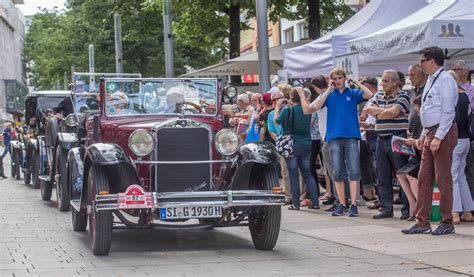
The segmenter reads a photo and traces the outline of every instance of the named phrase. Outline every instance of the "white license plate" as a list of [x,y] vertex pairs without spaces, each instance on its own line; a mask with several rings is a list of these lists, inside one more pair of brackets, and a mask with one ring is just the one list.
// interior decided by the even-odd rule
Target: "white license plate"
[[195,218],[217,218],[221,217],[222,213],[222,208],[217,206],[200,206],[198,207],[176,207],[160,208],[160,219],[174,219]]

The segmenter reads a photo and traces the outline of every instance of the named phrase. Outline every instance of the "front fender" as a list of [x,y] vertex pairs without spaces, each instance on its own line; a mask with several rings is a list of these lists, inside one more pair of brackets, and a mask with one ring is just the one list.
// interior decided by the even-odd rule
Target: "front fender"
[[63,133],[58,133],[58,137],[59,141],[60,144],[63,149],[71,149],[71,147],[76,146],[78,141],[78,138],[76,134],[74,133],[67,133],[61,132]]
[[272,144],[265,142],[252,142],[254,143],[249,143],[242,145],[239,149],[237,154],[238,156],[237,160],[240,164],[244,164],[249,162],[253,162],[261,164],[275,164],[279,162],[278,155],[275,148]]
[[120,146],[113,144],[96,143],[89,146],[86,151],[86,156],[92,163],[102,165],[111,165],[118,164],[124,162],[133,165],[132,161],[128,157]]
[[71,149],[68,153],[67,165],[68,179],[68,190],[71,196],[71,200],[76,200],[80,199],[83,187],[84,173],[84,164],[83,164],[85,153],[85,148],[76,147]]
[[230,188],[234,190],[239,189],[249,189],[249,185],[252,181],[251,178],[253,170],[268,166],[275,166],[279,162],[279,158],[275,148],[273,145],[265,142],[258,142],[254,143],[248,143],[241,146],[238,151],[234,165],[237,167],[230,183]]
[[81,208],[84,209],[87,205],[88,176],[93,165],[97,165],[101,167],[101,170],[104,170],[109,180],[110,193],[115,193],[124,192],[129,185],[136,184],[141,184],[134,164],[125,153],[120,146],[113,144],[96,143],[88,147],[85,151],[83,159],[82,181],[81,200]]

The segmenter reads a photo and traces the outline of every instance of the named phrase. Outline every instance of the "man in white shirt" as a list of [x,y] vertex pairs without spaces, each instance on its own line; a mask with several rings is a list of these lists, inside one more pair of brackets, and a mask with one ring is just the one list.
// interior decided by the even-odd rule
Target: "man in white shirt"
[[433,184],[435,180],[440,192],[440,210],[442,219],[437,229],[432,232],[433,235],[441,235],[454,233],[452,212],[453,200],[453,184],[451,170],[453,151],[457,143],[457,127],[455,121],[455,109],[458,98],[458,86],[450,74],[444,71],[443,67],[445,55],[442,49],[438,47],[427,47],[420,51],[420,63],[423,69],[429,76],[423,92],[420,119],[424,129],[417,143],[418,149],[422,150],[422,155],[420,169],[418,177],[419,181],[418,187],[416,211],[417,222],[409,229],[401,230],[405,234],[422,234],[431,233],[429,217],[432,207]]

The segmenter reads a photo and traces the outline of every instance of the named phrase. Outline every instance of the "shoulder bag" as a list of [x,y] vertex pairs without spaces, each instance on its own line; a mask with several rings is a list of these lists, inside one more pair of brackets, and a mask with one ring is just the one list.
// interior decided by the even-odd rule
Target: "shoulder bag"
[[290,115],[291,112],[291,116],[292,120],[289,134],[283,134],[277,137],[275,143],[276,149],[279,154],[285,158],[289,158],[292,157],[294,152],[293,147],[292,131],[294,123],[294,109],[290,107],[288,113],[287,117],[287,121],[284,123],[289,123]]

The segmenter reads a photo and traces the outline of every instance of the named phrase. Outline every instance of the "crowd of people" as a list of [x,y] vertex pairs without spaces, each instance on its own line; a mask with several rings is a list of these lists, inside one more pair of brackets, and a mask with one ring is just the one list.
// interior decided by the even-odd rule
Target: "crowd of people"
[[[469,66],[462,59],[445,66],[445,55],[440,47],[427,47],[420,52],[420,61],[407,69],[412,88],[405,89],[405,74],[387,68],[379,78],[370,76],[360,80],[349,78],[343,68],[334,68],[328,76],[318,75],[302,86],[280,85],[263,94],[246,92],[238,95],[235,108],[231,114],[229,124],[238,134],[242,143],[262,141],[276,145],[281,155],[279,169],[289,210],[299,210],[303,207],[320,210],[320,203],[327,206],[324,211],[334,216],[358,217],[358,208],[364,201],[373,201],[368,209],[378,209],[379,213],[374,215],[373,219],[393,218],[394,214],[394,204],[402,204],[400,219],[415,222],[410,228],[401,231],[405,234],[430,233],[437,235],[454,233],[454,226],[462,221],[472,221],[474,182],[474,134],[472,128],[474,108],[474,90],[469,80]],[[435,230],[431,229],[429,218],[432,207],[433,190],[435,186],[439,189],[441,221]],[[394,186],[400,184],[399,193],[394,193]]]

